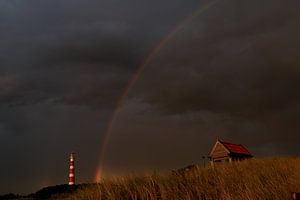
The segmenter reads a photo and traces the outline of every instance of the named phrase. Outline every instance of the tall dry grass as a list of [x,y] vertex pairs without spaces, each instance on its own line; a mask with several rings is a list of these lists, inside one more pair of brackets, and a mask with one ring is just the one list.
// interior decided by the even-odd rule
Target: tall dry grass
[[165,200],[174,199],[183,199],[190,200],[194,199],[217,200],[254,200],[258,199],[271,200],[281,200],[290,199],[290,191],[300,191],[300,158],[269,158],[267,159],[253,159],[240,162],[230,163],[217,166],[213,169],[209,167],[205,168],[198,167],[185,173],[156,174],[148,176],[135,176],[121,177],[111,180],[106,180],[96,185],[85,186],[70,196],[62,199],[75,200],[84,199],[86,200],[105,199],[129,199],[136,200],[145,199],[154,200],[161,199]]

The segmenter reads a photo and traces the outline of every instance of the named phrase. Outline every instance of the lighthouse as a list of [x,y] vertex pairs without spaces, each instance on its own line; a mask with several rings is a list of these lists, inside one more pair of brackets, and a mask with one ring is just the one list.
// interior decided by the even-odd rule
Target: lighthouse
[[75,163],[74,153],[71,153],[70,156],[69,172],[69,180],[68,185],[74,185],[75,183],[75,174],[74,161]]

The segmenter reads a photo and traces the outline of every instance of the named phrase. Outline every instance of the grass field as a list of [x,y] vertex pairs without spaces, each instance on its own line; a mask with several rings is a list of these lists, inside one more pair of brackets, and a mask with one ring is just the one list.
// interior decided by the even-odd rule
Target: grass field
[[300,191],[300,158],[269,158],[265,159],[254,159],[228,164],[219,165],[213,169],[209,167],[205,168],[197,167],[185,173],[156,174],[148,176],[136,176],[120,177],[113,180],[106,180],[98,185],[93,185],[81,187],[72,194],[64,197],[63,199],[71,199],[75,200],[82,199],[88,199],[92,200],[97,199],[149,199],[153,200],[158,199],[184,199],[229,200],[233,199],[240,200],[253,200],[258,199],[279,200],[290,199],[290,192],[295,191]]
[[[184,200],[200,199],[211,200],[254,200],[258,199],[271,200],[280,200],[291,199],[291,191],[300,191],[300,158],[267,158],[265,159],[253,159],[240,162],[230,163],[219,165],[213,169],[210,167],[197,167],[185,172],[173,171],[172,173],[156,174],[145,176],[134,176],[120,177],[112,179],[107,179],[98,184],[94,184],[78,185],[68,189],[69,193],[52,193],[48,194],[44,192],[51,199],[78,200],[117,199],[130,199],[134,200],[147,199],[152,200],[161,199],[165,200],[169,199]],[[39,199],[37,197],[29,199]]]

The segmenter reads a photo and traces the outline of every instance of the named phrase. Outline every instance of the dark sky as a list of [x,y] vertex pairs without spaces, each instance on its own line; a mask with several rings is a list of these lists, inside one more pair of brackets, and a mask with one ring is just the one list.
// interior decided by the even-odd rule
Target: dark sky
[[[107,174],[134,171],[173,169],[194,163],[202,163],[201,157],[207,154],[216,138],[244,144],[255,156],[262,157],[268,156],[299,155],[300,127],[300,25],[300,0],[254,0],[250,1],[236,0],[219,0],[206,11],[181,25],[180,29],[159,49],[145,68],[130,92],[115,121],[107,147],[104,162],[104,170]],[[128,83],[143,61],[162,39],[189,15],[204,7],[211,1],[205,0],[111,0],[107,1],[61,0],[36,1],[30,0],[1,0],[0,6],[0,194],[9,192],[28,193],[45,186],[66,183],[68,174],[68,154],[75,150],[77,157],[77,182],[89,182],[93,181],[107,124],[116,105]]]

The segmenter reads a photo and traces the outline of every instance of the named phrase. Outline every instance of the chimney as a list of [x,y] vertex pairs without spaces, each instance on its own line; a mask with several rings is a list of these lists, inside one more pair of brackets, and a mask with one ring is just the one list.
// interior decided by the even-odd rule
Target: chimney
[[70,159],[69,174],[69,180],[68,185],[74,185],[75,183],[75,174],[74,161],[75,161],[74,157],[74,153],[71,153],[70,155]]

